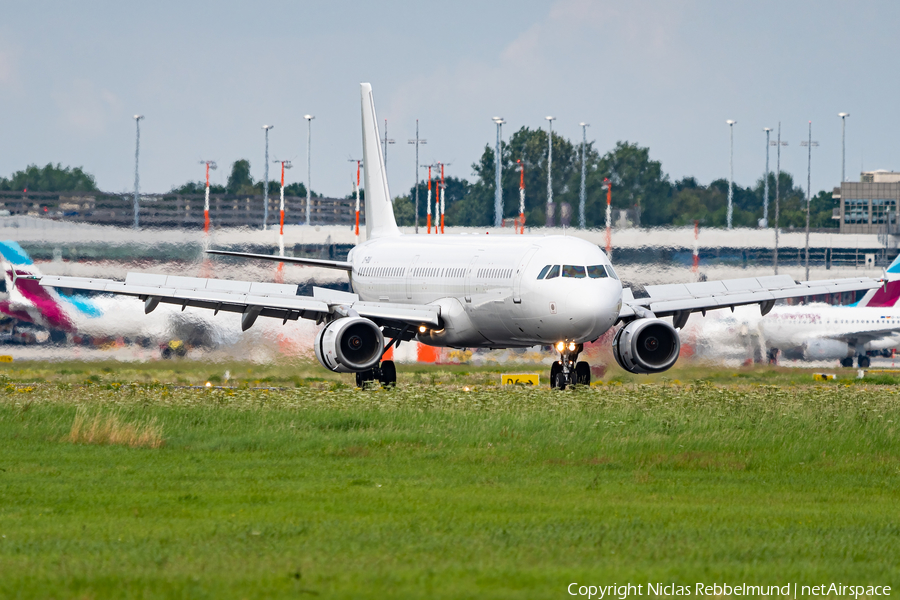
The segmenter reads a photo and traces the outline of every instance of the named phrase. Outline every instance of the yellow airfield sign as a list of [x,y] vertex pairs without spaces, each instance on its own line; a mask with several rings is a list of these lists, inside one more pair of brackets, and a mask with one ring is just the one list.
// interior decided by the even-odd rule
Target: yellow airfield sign
[[501,374],[501,385],[505,386],[508,385],[517,385],[538,387],[539,383],[539,374],[535,373],[518,373],[514,374]]

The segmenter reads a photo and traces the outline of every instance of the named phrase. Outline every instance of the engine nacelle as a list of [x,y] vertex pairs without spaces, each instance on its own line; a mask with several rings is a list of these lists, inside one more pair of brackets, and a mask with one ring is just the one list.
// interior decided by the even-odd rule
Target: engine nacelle
[[624,369],[632,373],[643,374],[662,372],[672,367],[676,362],[680,352],[680,339],[675,328],[667,322],[656,318],[643,318],[635,320],[623,327],[617,332],[613,342],[613,354],[618,364]]
[[360,317],[343,317],[329,323],[317,334],[314,345],[316,356],[320,363],[331,371],[344,373],[365,371],[378,365],[384,350],[384,337],[379,327],[371,320]]
[[811,339],[804,344],[803,353],[804,360],[825,360],[842,359],[853,355],[848,344],[842,341],[829,339]]

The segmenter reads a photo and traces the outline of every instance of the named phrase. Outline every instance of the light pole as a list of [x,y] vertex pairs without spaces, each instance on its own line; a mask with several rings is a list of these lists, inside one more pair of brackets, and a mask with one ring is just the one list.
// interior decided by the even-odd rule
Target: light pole
[[766,163],[764,189],[764,208],[763,217],[760,226],[764,228],[768,227],[768,207],[769,185],[769,154],[770,136],[771,128],[766,127],[763,129],[766,134]]
[[605,178],[603,188],[607,193],[607,201],[605,214],[606,236],[605,243],[606,241],[606,253],[608,257],[611,252],[611,193],[612,183],[609,178]]
[[136,139],[135,162],[134,204],[134,223],[133,228],[138,229],[139,227],[139,159],[140,137],[140,130],[139,123],[145,117],[142,115],[133,115],[136,123]]
[[774,233],[775,231],[775,246],[773,258],[774,274],[778,275],[778,258],[779,236],[779,223],[780,201],[780,155],[782,146],[787,146],[788,142],[781,142],[781,124],[779,121],[778,126],[777,142],[770,142],[770,144],[777,147],[776,189]]
[[263,230],[267,229],[268,205],[268,193],[269,171],[268,162],[269,164],[268,151],[268,134],[270,129],[275,127],[272,125],[263,125],[262,127],[265,131],[265,158],[264,181],[264,200],[263,223]]
[[204,233],[208,234],[210,222],[209,211],[210,182],[210,178],[209,174],[210,170],[214,170],[217,169],[217,163],[214,161],[209,160],[205,161],[200,161],[200,164],[205,164],[205,175],[206,179],[205,190],[204,217]]
[[805,264],[806,280],[809,281],[809,243],[810,223],[811,201],[811,151],[813,147],[818,146],[818,142],[811,141],[811,121],[809,121],[808,136],[808,140],[799,145],[808,147],[808,169],[807,202],[806,218],[805,237]]
[[273,163],[281,163],[281,177],[280,202],[279,206],[280,212],[279,247],[279,256],[284,256],[284,240],[283,236],[284,216],[284,207],[285,169],[293,168],[290,160],[274,160]]
[[408,140],[408,144],[415,144],[415,159],[416,163],[415,178],[415,233],[418,233],[418,222],[419,202],[418,191],[419,175],[418,177],[419,169],[419,144],[427,144],[427,140],[419,138],[419,122],[417,118],[416,123],[416,138]]
[[587,123],[583,122],[580,124],[583,130],[582,151],[581,178],[579,198],[579,226],[582,230],[586,227],[585,212],[586,190],[586,127],[591,126]]
[[725,122],[729,125],[730,135],[730,171],[728,193],[727,216],[727,229],[732,230],[733,200],[733,125],[737,122],[734,120],[728,120]]
[[303,116],[308,122],[307,159],[307,195],[305,211],[305,221],[306,225],[310,225],[310,213],[311,191],[311,121],[316,117],[308,114]]
[[554,217],[552,187],[552,123],[555,117],[551,116],[544,117],[548,122],[548,152],[547,175],[547,188],[546,227],[553,227]]
[[846,117],[850,117],[850,113],[842,112],[837,115],[842,119],[842,173],[841,182],[846,181],[845,176],[845,131]]
[[[439,195],[439,203],[436,201],[436,209],[438,205],[440,211],[436,210],[436,216],[439,214],[440,224],[440,233],[444,234],[445,197],[446,191],[446,185],[444,175],[444,167],[453,164],[451,163],[438,163],[441,168],[441,181],[439,187],[436,185]],[[435,232],[436,234],[438,225],[436,221],[435,226]]]
[[495,227],[502,227],[503,214],[502,185],[501,173],[502,165],[501,148],[502,126],[506,121],[501,117],[493,117],[492,119],[497,126],[496,151],[496,170],[495,197]]
[[381,141],[383,142],[383,153],[385,169],[385,174],[387,169],[387,144],[395,144],[395,140],[388,138],[387,131],[387,119],[385,119],[384,133],[384,137]]
[[427,214],[426,216],[427,220],[427,233],[430,234],[431,232],[432,213],[431,210],[431,190],[432,180],[431,173],[432,165],[428,165],[427,168],[428,168],[427,199],[427,208],[426,206]]
[[516,164],[520,166],[515,170],[519,171],[519,226],[523,234],[525,233],[525,164],[520,160],[516,160]]

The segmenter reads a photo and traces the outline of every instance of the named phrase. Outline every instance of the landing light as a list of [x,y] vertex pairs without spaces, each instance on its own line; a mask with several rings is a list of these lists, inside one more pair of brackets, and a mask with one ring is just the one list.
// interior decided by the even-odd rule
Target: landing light
[[556,348],[558,352],[563,352],[565,348],[565,343],[561,341],[556,344]]
[[427,327],[423,325],[419,326],[419,333],[421,333],[423,334],[427,332]]
[[570,342],[568,346],[568,348],[570,352],[574,352],[576,348],[576,344],[574,342]]

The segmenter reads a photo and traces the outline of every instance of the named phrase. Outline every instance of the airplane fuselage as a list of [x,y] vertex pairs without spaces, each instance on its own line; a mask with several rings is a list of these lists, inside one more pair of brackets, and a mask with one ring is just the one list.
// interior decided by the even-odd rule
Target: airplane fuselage
[[622,287],[605,253],[596,246],[579,238],[564,236],[464,235],[427,236],[407,235],[374,239],[359,245],[350,252],[347,260],[352,263],[351,286],[363,301],[415,304],[438,304],[450,327],[437,331],[419,332],[418,341],[438,346],[493,347],[524,347],[561,341],[580,343],[595,340],[616,323],[622,300]]
[[879,335],[883,336],[880,340],[860,344],[859,350],[875,350],[895,347],[898,342],[898,328],[900,328],[900,310],[893,307],[854,307],[819,305],[778,307],[760,321],[760,329],[768,345],[781,348],[800,347],[814,338],[851,338],[857,334],[862,338]]

